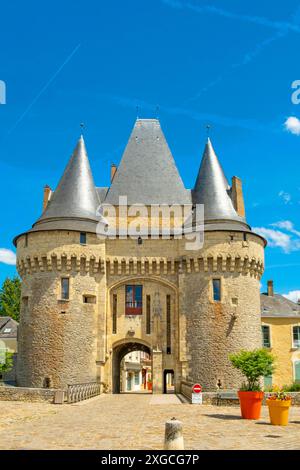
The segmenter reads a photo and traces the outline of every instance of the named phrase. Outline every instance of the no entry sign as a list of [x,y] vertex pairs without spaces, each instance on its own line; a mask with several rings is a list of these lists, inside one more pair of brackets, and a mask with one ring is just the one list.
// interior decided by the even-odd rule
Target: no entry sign
[[203,403],[202,394],[202,386],[198,383],[197,383],[193,385],[192,390],[192,404],[201,404]]
[[194,384],[192,389],[193,393],[200,394],[202,392],[202,388],[200,384],[199,383],[195,383],[197,384]]

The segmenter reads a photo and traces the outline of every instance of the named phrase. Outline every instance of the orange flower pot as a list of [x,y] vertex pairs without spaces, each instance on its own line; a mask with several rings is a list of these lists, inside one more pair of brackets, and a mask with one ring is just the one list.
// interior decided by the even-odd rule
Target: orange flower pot
[[147,385],[147,387],[148,391],[152,391],[152,382],[148,382]]
[[264,395],[264,392],[250,391],[239,391],[238,394],[240,403],[241,413],[243,419],[249,419],[256,420],[260,418],[261,412],[261,408]]
[[289,413],[289,409],[291,405],[291,400],[277,400],[267,399],[266,401],[267,407],[268,405],[269,411],[270,421],[272,425],[277,425],[286,426],[288,423]]

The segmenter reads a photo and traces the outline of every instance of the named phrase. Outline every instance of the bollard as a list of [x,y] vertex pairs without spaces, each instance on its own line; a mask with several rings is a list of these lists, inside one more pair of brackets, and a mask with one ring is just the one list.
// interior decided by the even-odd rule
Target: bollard
[[182,423],[174,418],[173,416],[173,418],[165,423],[165,435],[164,450],[184,450],[184,442],[182,432]]

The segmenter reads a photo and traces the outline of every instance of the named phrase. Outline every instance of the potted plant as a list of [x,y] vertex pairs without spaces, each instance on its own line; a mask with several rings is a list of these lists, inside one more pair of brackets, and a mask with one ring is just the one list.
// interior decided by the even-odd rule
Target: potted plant
[[242,419],[260,419],[261,407],[264,394],[261,389],[260,378],[264,376],[272,375],[274,368],[274,356],[264,349],[258,349],[253,351],[247,351],[243,350],[236,354],[229,355],[229,358],[234,367],[238,369],[246,377],[247,382],[243,383],[238,393],[240,403]]
[[151,376],[149,376],[147,382],[147,389],[150,391],[152,391],[152,380]]
[[291,396],[286,393],[286,392],[282,390],[278,390],[267,398],[266,403],[269,409],[270,421],[272,425],[278,425],[285,426],[288,424],[289,410],[291,403]]
[[4,352],[3,356],[1,353],[0,358],[0,386],[2,386],[4,382],[3,378],[3,374],[6,372],[8,372],[12,369],[13,365],[13,354],[8,352]]

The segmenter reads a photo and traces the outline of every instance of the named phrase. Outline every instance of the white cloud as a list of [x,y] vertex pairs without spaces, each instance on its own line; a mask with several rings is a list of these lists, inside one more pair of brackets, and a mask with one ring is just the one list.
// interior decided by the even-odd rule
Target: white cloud
[[300,290],[293,290],[295,291],[291,291],[286,294],[283,294],[283,296],[292,301],[296,303],[297,303],[300,298]]
[[287,252],[291,251],[291,236],[280,231],[272,229],[261,227],[255,227],[253,230],[267,239],[269,247],[278,247],[282,248],[285,252]]
[[296,135],[300,135],[300,120],[297,118],[293,116],[289,116],[291,117],[288,117],[284,124],[287,131],[291,133]]
[[291,202],[291,198],[292,199],[290,194],[282,190],[278,193],[278,196],[282,199],[285,204],[289,204]]
[[[270,228],[262,227],[258,227],[254,228],[254,231],[266,238],[270,247],[278,247],[287,253],[300,250],[300,231],[296,230],[293,223],[288,220],[283,220],[270,224],[271,227],[279,228],[281,230],[277,230]],[[282,230],[286,231],[285,232],[281,231]]]
[[15,253],[11,250],[4,248],[0,248],[0,262],[5,264],[14,265],[16,264],[16,257]]
[[271,226],[286,230],[287,231],[292,233],[300,237],[300,231],[299,231],[294,228],[294,224],[290,221],[288,220],[284,220],[286,221],[281,221],[274,223],[270,224]]

